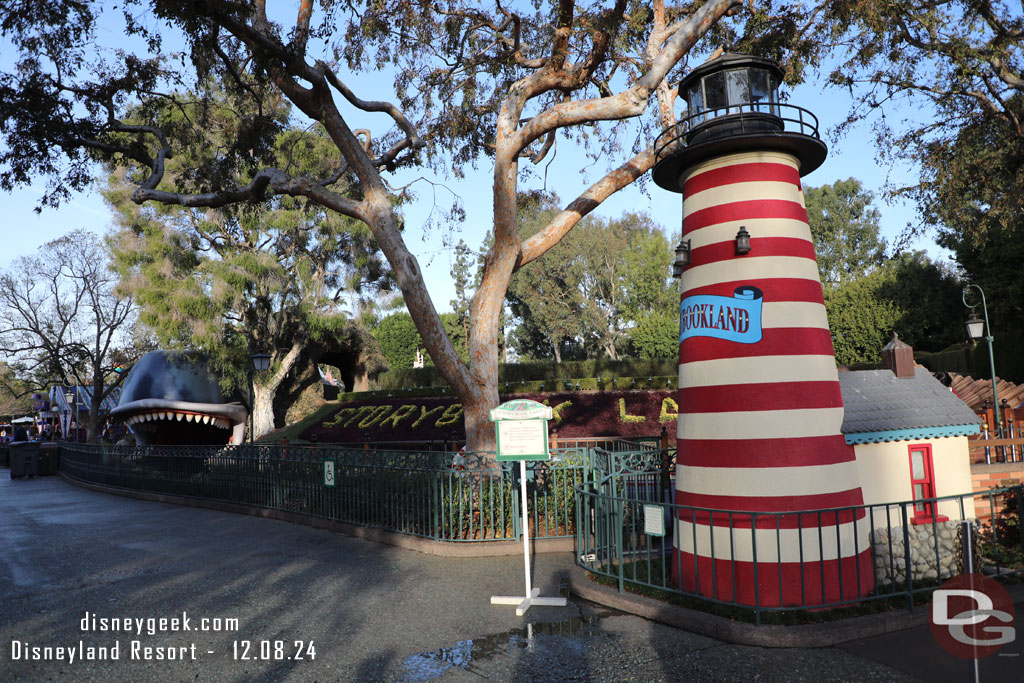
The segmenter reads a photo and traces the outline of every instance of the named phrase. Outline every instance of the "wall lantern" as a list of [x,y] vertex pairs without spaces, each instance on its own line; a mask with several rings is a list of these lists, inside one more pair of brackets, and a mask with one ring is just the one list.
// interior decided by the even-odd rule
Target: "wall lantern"
[[740,228],[736,235],[736,245],[735,249],[736,253],[741,255],[750,252],[751,248],[750,243],[750,235],[745,228],[745,226],[740,226]]
[[681,277],[684,267],[689,264],[690,254],[690,240],[688,239],[679,243],[675,249],[676,258],[673,264],[673,277],[677,278]]

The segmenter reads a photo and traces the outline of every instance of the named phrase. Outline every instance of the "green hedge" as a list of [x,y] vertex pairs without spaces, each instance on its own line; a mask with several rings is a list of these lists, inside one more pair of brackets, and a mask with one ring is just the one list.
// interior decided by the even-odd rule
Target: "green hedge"
[[[550,393],[566,391],[660,390],[677,388],[678,374],[635,377],[553,379],[511,382],[500,381],[498,385],[499,392],[503,395],[529,393]],[[454,395],[446,385],[443,386],[383,389],[365,392],[351,392],[338,394],[335,400],[342,402],[380,398],[406,397],[423,398]]]
[[[574,383],[584,378],[603,381],[610,384],[613,379],[620,381],[636,378],[645,382],[652,377],[676,376],[678,371],[678,361],[674,359],[647,360],[626,359],[617,361],[599,360],[565,362],[560,364],[543,363],[504,364],[499,366],[499,385],[526,382],[546,382],[570,380]],[[447,384],[435,366],[415,369],[390,370],[377,379],[378,389],[414,389],[418,387],[443,386]]]
[[[972,357],[974,349],[969,344],[957,344],[939,352],[925,353],[914,353],[915,360],[932,372],[952,372],[960,374],[971,374],[977,366]],[[987,354],[985,359],[987,367]]]

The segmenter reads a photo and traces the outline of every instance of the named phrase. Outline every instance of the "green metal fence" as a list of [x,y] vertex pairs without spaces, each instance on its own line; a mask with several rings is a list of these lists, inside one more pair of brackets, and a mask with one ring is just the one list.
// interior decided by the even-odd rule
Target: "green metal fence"
[[[972,522],[978,571],[999,577],[1024,575],[1024,485],[925,500],[779,513],[715,510],[674,504],[669,487],[651,455],[594,453],[594,479],[576,491],[576,564],[615,583],[621,592],[627,589],[681,596],[698,602],[751,610],[754,622],[760,624],[763,613],[821,609],[881,600],[905,601],[912,610],[915,599],[936,589],[941,581],[961,573],[962,534],[961,519]],[[817,541],[801,542],[800,561],[822,566],[834,546],[836,557],[870,551],[871,569],[838,575],[836,593],[851,598],[827,598],[823,579],[799,573],[800,601],[783,601],[782,536],[795,519],[797,529],[815,529]],[[695,554],[689,562],[675,542],[691,548],[710,547],[711,573],[704,580],[705,590],[682,589],[674,576],[685,566],[688,583],[702,584]],[[754,570],[753,602],[739,600],[737,566],[728,560],[741,548],[752,554]],[[843,519],[859,521],[869,533],[849,540],[822,538],[822,528]],[[914,507],[923,504],[944,508],[950,519],[915,520]],[[994,515],[977,523],[974,501],[987,502]],[[677,539],[678,521],[699,520],[706,526],[688,524],[690,537]],[[756,577],[759,568],[768,578],[777,577],[767,595]],[[662,530],[665,535],[651,535],[648,523],[652,514]],[[726,538],[712,538],[710,527],[723,527]],[[875,588],[864,598],[863,586]]]
[[[442,541],[481,542],[518,539],[520,531],[519,469],[516,463],[490,463],[490,467],[480,466],[486,458],[455,467],[452,453],[368,450],[360,448],[310,447],[276,444],[215,447],[148,447],[63,444],[60,469],[68,478],[112,487],[243,504],[348,522]],[[575,532],[576,490],[590,481],[594,448],[554,448],[550,461],[527,464],[528,514],[532,538],[570,538]],[[323,463],[328,459],[336,464],[336,486],[324,486]]]

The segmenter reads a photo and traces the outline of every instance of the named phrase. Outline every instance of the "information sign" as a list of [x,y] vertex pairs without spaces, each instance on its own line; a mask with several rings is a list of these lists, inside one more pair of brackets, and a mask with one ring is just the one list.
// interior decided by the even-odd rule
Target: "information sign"
[[491,419],[496,424],[497,453],[496,460],[504,461],[548,460],[550,456],[548,445],[548,435],[547,422],[552,416],[551,408],[534,401],[522,399],[507,402],[491,411]]
[[531,586],[530,555],[530,533],[529,528],[526,465],[527,460],[549,460],[547,423],[552,417],[552,409],[537,402],[524,399],[509,401],[491,411],[490,417],[496,424],[497,450],[496,460],[501,461],[519,461],[522,522],[521,531],[523,539],[524,561],[525,596],[491,596],[491,604],[516,605],[516,614],[521,617],[532,605],[564,606],[568,603],[565,598],[539,597],[539,589]]
[[323,461],[323,485],[327,487],[336,487],[336,468],[337,466],[336,461],[328,459]]
[[658,505],[644,504],[644,530],[647,535],[661,537],[665,537],[665,528],[663,512],[663,508]]

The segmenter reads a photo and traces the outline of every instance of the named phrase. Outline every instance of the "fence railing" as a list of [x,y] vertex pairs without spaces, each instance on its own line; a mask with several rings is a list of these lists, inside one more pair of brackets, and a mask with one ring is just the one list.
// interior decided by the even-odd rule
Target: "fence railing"
[[[622,437],[595,437],[565,438],[552,436],[550,440],[553,448],[562,449],[599,448],[615,452],[627,452],[660,448],[662,437],[655,435],[650,436]],[[382,441],[371,439],[368,434],[366,440],[354,442],[332,443],[328,447],[355,450],[393,451],[408,451],[455,452],[465,445],[465,441],[456,439],[447,440],[443,439],[424,441]]]
[[1011,425],[1007,425],[1006,434],[1013,434],[1013,437],[997,438],[987,431],[983,432],[980,438],[972,439],[968,441],[970,452],[971,462],[978,464],[983,463],[987,464],[1024,462],[1024,437],[1019,429],[1013,429]]
[[[1021,525],[1024,485],[920,501],[778,513],[715,510],[674,504],[660,474],[621,471],[576,490],[576,564],[616,585],[620,593],[629,586],[752,611],[752,620],[760,625],[763,613],[829,608],[881,600],[904,600],[911,610],[916,597],[933,590],[944,580],[960,573],[960,520],[972,520],[975,499],[986,498],[997,514],[974,532],[983,572],[994,575],[1024,574],[1024,532]],[[937,512],[925,521],[914,512],[924,504]],[[853,558],[845,566],[835,558]]]
[[[270,444],[206,447],[78,445],[63,443],[60,469],[68,478],[118,488],[244,504],[348,522],[443,541],[462,542],[518,540],[521,522],[518,466],[514,463],[491,463],[490,467],[480,466],[481,459],[458,466],[453,465],[452,453],[417,451],[388,451]],[[532,538],[571,538],[575,532],[576,490],[592,479],[593,448],[554,448],[550,461],[527,463],[528,516]],[[336,468],[335,486],[324,485],[323,461],[333,460]]]

